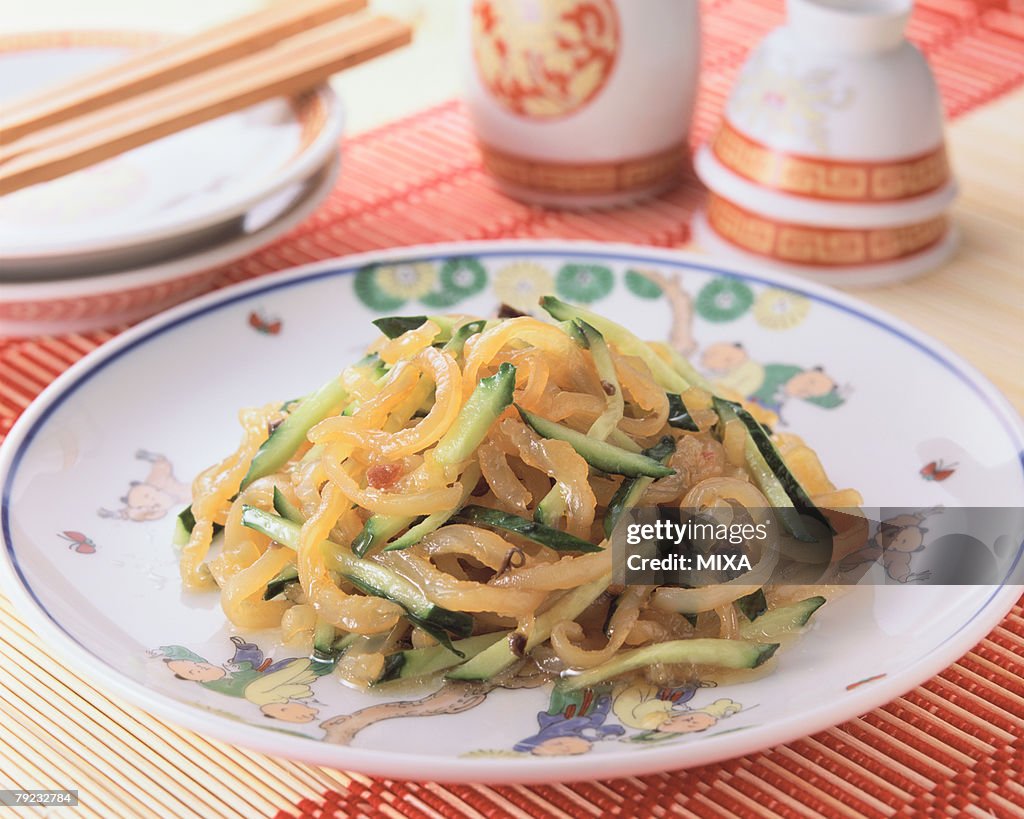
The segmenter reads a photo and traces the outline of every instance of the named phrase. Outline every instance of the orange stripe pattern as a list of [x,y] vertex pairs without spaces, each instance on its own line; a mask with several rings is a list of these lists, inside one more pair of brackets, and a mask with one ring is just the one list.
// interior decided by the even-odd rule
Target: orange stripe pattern
[[829,160],[777,151],[745,135],[724,118],[711,143],[711,149],[722,165],[742,177],[760,186],[811,199],[865,203],[898,201],[924,195],[937,190],[950,181],[950,171],[944,145],[919,156],[885,162],[861,162]]
[[786,263],[819,267],[838,266],[855,266],[897,261],[924,251],[938,242],[946,232],[947,218],[941,216],[919,223],[875,229],[839,229],[818,227],[777,221],[751,212],[714,193],[708,195],[706,214],[709,226],[723,238],[746,251],[772,260]]

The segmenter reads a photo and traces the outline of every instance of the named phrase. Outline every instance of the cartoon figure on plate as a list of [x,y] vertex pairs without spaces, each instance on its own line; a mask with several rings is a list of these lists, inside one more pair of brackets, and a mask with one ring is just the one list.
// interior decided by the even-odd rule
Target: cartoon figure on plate
[[611,706],[610,686],[566,692],[556,687],[552,690],[548,710],[537,713],[539,731],[515,744],[513,751],[541,756],[564,756],[577,755],[588,752],[596,742],[625,734],[625,729],[618,724],[605,725]]
[[99,517],[144,522],[157,520],[166,516],[169,511],[190,500],[191,492],[188,485],[178,480],[174,475],[173,466],[165,456],[139,449],[136,453],[136,459],[150,463],[149,472],[143,481],[131,481],[127,493],[120,498],[121,508],[114,510],[99,508],[98,513]]
[[150,656],[161,658],[171,672],[179,679],[197,683],[205,688],[229,696],[242,698],[258,706],[265,717],[292,723],[309,723],[317,717],[318,710],[309,703],[313,696],[311,685],[321,676],[330,672],[334,666],[328,663],[319,663],[307,658],[287,658],[273,662],[254,644],[235,636],[230,638],[236,649],[232,658],[222,665],[216,665],[181,645],[162,646],[151,652]]
[[877,562],[882,563],[889,578],[900,583],[916,583],[928,581],[932,575],[930,571],[913,572],[911,568],[913,555],[925,549],[924,536],[929,530],[922,525],[926,517],[941,512],[940,508],[932,508],[912,514],[901,514],[880,522],[876,533],[863,548],[847,556],[839,566],[840,572],[849,572],[860,566]]
[[739,713],[744,708],[740,703],[728,698],[720,698],[701,708],[693,709],[689,704],[699,689],[714,686],[712,682],[695,680],[680,686],[665,688],[651,683],[639,682],[628,684],[617,688],[614,694],[612,707],[615,715],[623,725],[641,730],[622,741],[641,743],[657,742],[672,739],[686,734],[703,732],[718,724],[721,720]]
[[331,743],[345,745],[351,744],[358,734],[367,728],[385,720],[410,717],[421,717],[458,714],[476,707],[484,702],[491,691],[496,688],[514,689],[538,687],[547,681],[543,674],[525,674],[503,678],[499,681],[471,682],[446,681],[439,689],[421,699],[384,702],[365,707],[352,713],[334,716],[322,722],[319,726],[325,730],[324,740]]
[[806,368],[796,365],[774,363],[762,364],[752,359],[740,342],[717,342],[706,347],[701,358],[701,365],[718,386],[731,390],[781,416],[784,405],[796,398],[826,409],[833,409],[842,405],[846,398],[834,379],[821,367]]

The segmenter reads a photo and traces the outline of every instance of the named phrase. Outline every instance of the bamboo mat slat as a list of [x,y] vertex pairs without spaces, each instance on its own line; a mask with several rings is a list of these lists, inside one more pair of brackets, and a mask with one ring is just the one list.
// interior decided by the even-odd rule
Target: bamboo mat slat
[[[80,789],[80,808],[51,809],[46,816],[105,817],[470,817],[784,817],[897,817],[932,816],[1024,817],[1024,599],[983,642],[952,666],[911,693],[861,718],[783,746],[716,765],[637,778],[531,787],[400,783],[290,762],[226,745],[165,723],[94,687],[56,660],[0,597],[0,787]],[[1006,94],[1024,82],[1024,14],[1005,0],[918,0],[909,31],[934,66],[952,124],[948,132],[952,160],[963,190],[954,214],[966,238],[956,260],[923,281],[862,294],[950,344],[990,376],[1018,408],[1024,407],[1024,378],[1018,328],[1024,325],[1024,156],[1020,133],[1024,115],[1024,90]],[[428,241],[512,237],[589,238],[683,247],[702,190],[692,178],[676,191],[629,211],[589,214],[558,213],[526,207],[497,194],[484,174],[462,106],[451,101],[346,141],[344,170],[338,187],[314,216],[284,239],[223,270],[210,282],[219,286],[336,255]],[[697,144],[713,129],[736,71],[753,43],[782,19],[782,0],[705,0],[704,11],[704,69],[693,135]],[[123,328],[106,331],[0,342],[0,438],[31,401],[56,375]]]

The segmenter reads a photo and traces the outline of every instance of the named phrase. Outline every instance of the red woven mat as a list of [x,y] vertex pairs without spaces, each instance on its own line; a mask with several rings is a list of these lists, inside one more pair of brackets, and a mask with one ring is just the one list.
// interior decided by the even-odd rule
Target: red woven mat
[[[860,719],[794,743],[717,765],[682,772],[588,784],[528,787],[445,786],[355,778],[347,791],[311,795],[294,809],[301,816],[389,815],[410,817],[587,816],[765,816],[1024,816],[1024,608],[1020,603],[1001,625],[960,662],[912,693]],[[700,186],[692,179],[674,192],[635,209],[604,214],[568,214],[526,207],[497,194],[484,175],[461,105],[453,101],[347,141],[340,184],[316,215],[284,239],[221,271],[214,281],[220,286],[295,265],[358,251],[435,241],[508,237],[588,238],[676,246],[688,240],[688,221],[699,198]],[[1016,0],[918,0],[909,35],[930,57],[951,119],[1024,82],[1024,17],[1008,9]],[[703,141],[715,124],[734,75],[751,45],[782,20],[782,0],[704,0],[704,70],[693,139]],[[42,387],[77,359],[114,335],[115,331],[0,342],[0,439]]]

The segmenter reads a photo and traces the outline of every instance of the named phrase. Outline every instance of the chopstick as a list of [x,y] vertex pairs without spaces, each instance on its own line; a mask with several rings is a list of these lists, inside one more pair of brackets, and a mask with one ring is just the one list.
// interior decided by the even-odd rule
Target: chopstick
[[273,45],[283,39],[365,8],[369,0],[284,0],[262,10],[183,38],[178,38],[132,56],[125,60],[24,98],[6,103],[0,113],[0,144],[9,144],[33,132],[99,109],[105,106],[203,72]]
[[67,174],[173,133],[272,98],[307,91],[332,74],[407,44],[412,38],[409,26],[387,17],[375,17],[354,24],[326,25],[240,60],[76,118],[25,138],[33,143],[32,150],[22,151],[10,145],[0,151],[9,157],[0,164],[0,195]]

